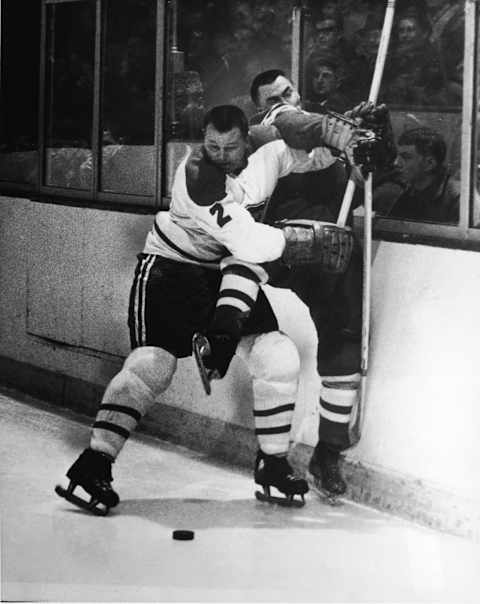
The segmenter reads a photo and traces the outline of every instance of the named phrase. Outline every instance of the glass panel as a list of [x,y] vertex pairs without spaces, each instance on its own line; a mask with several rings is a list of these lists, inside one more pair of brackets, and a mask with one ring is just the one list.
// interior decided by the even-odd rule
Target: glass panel
[[[476,78],[477,92],[476,96],[477,116],[473,134],[474,138],[473,149],[473,193],[471,203],[471,227],[480,228],[480,103],[480,45],[477,45],[476,68]],[[477,37],[480,27],[480,12],[477,7],[476,19],[477,19],[476,27]]]
[[[397,6],[391,40],[378,102],[386,102],[390,108],[394,135],[399,150],[394,166],[375,177],[374,208],[378,214],[394,218],[441,223],[458,223],[461,127],[463,47],[464,37],[464,0],[406,0]],[[387,3],[373,0],[327,0],[322,2],[312,2],[306,21],[302,89],[306,108],[319,111],[328,108],[342,112],[368,97]]]
[[155,121],[155,53],[156,31],[156,0],[110,0],[107,5],[105,47],[105,62],[103,71],[102,122],[101,190],[153,196],[155,187],[155,150],[154,143]]
[[180,0],[170,0],[169,6],[167,96],[166,121],[167,149],[166,155],[167,193],[170,188],[171,178],[179,158],[184,154],[185,143],[180,140],[198,141],[201,137],[202,120],[206,110],[215,105],[232,103],[241,107],[249,118],[257,111],[249,93],[252,78],[262,71],[275,68],[284,70],[289,75],[291,60],[291,28],[292,0]]
[[90,189],[92,185],[92,140],[94,47],[95,37],[95,0],[81,0],[83,1],[49,5],[47,9],[47,37],[46,102],[46,154],[45,163],[46,169],[45,180],[47,185],[80,189]]
[[0,116],[0,179],[18,183],[36,184],[38,179],[38,121],[40,24],[40,0],[29,4],[29,18],[25,20],[25,5],[17,0],[2,1],[2,86]]
[[[249,117],[255,113],[255,107],[250,98],[249,91],[252,78],[263,70],[274,68],[283,69],[288,72],[290,68],[291,26],[292,0],[212,0],[207,3],[202,0],[180,0],[171,3],[169,36],[170,56],[170,85],[174,85],[174,102],[170,103],[168,119],[177,137],[190,138],[199,138],[204,111],[214,105],[226,103],[233,103],[241,107]],[[172,14],[176,7],[177,18]]]

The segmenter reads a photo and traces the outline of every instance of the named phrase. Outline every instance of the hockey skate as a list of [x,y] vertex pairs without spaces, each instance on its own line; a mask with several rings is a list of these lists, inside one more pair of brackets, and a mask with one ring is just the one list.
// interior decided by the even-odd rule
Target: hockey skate
[[205,357],[209,357],[211,354],[211,347],[209,341],[203,334],[195,333],[192,340],[192,347],[194,356],[204,390],[207,395],[211,395],[211,380],[215,379],[214,370],[210,369],[206,366],[204,361]]
[[193,353],[199,372],[204,389],[207,395],[211,395],[211,381],[215,379],[220,379],[224,377],[228,369],[230,363],[235,353],[238,341],[235,337],[227,333],[209,333],[208,337],[200,333],[195,333],[192,339],[192,347]]
[[341,475],[338,463],[339,461],[339,452],[329,447],[323,443],[318,443],[315,449],[309,464],[309,471],[312,485],[319,496],[332,506],[337,506],[342,504],[341,497],[346,491],[347,486]]
[[[256,484],[262,486],[264,492],[256,491],[255,495],[258,500],[281,505],[287,507],[303,507],[305,504],[304,495],[309,489],[307,482],[303,479],[295,476],[293,471],[286,457],[279,457],[272,455],[268,455],[259,450],[257,454],[254,476]],[[271,494],[271,487],[275,487],[277,490],[285,495],[284,497],[276,496]],[[301,499],[295,499],[295,495],[299,495]]]
[[[55,488],[55,492],[71,503],[96,515],[106,516],[110,508],[116,506],[119,502],[118,494],[111,488],[112,477],[111,472],[111,459],[103,453],[90,449],[86,449],[68,471],[66,475],[71,480],[66,490],[58,484]],[[73,493],[77,486],[82,487],[90,497],[90,502]]]

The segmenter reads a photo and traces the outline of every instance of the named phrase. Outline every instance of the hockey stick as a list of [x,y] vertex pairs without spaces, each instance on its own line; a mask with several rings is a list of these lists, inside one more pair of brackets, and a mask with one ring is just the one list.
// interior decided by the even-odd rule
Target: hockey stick
[[[352,444],[358,442],[361,436],[364,412],[369,354],[371,291],[372,227],[372,200],[373,196],[372,175],[370,172],[366,177],[364,192],[364,227],[362,313],[361,358],[361,374],[359,400],[356,411],[356,416],[351,430]],[[368,100],[375,104],[377,101],[389,45],[395,11],[395,0],[387,0],[387,4],[381,36]],[[338,226],[345,226],[347,220],[355,190],[355,183],[351,177],[348,182],[337,222]]]

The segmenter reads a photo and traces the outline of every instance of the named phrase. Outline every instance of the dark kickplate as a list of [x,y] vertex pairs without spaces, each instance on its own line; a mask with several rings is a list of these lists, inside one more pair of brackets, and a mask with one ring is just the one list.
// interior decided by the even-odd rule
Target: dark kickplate
[[283,507],[292,507],[299,508],[304,507],[305,501],[301,499],[297,499],[295,498],[290,500],[285,497],[269,496],[260,491],[255,491],[255,495],[256,499],[260,501],[282,506]]
[[104,509],[98,507],[90,503],[70,492],[69,492],[58,484],[55,488],[55,492],[61,497],[65,499],[74,505],[93,514],[97,516],[105,516],[108,514],[109,508],[105,507]]

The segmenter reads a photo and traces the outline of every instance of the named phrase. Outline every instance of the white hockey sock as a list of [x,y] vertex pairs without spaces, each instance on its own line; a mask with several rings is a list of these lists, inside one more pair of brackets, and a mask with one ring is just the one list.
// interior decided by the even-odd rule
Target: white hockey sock
[[261,450],[265,453],[271,455],[287,454],[289,448],[291,427],[298,387],[299,360],[296,348],[289,338],[279,332],[274,332],[257,337],[250,359],[250,364],[253,382],[255,431]]
[[129,436],[135,429],[139,421],[153,405],[155,401],[151,391],[139,377],[127,369],[124,369],[112,379],[105,392],[93,426],[90,444],[90,448],[106,453],[115,459],[118,455]]

